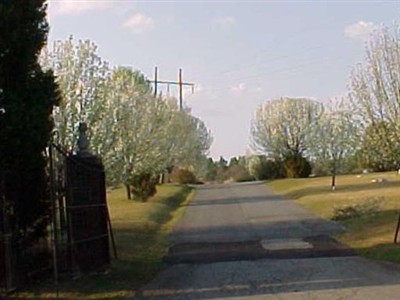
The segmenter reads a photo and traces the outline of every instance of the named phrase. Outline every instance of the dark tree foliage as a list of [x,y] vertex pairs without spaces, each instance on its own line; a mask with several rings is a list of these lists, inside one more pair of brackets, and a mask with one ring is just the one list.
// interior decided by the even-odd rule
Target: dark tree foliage
[[154,195],[155,195],[157,190],[156,189],[157,183],[158,181],[156,176],[150,173],[140,173],[142,174],[134,175],[129,182],[129,186],[133,195],[135,196],[135,198],[144,202],[149,198]]
[[311,164],[307,161],[308,160],[300,155],[302,154],[293,154],[291,155],[287,155],[284,160],[284,166],[287,178],[308,178],[311,173],[312,169]]
[[226,169],[228,167],[228,163],[227,160],[225,160],[221,155],[220,158],[217,164],[219,168],[224,169]]
[[264,180],[273,179],[284,178],[286,173],[283,164],[283,162],[279,160],[268,160],[265,156],[261,156],[260,159],[260,164],[256,166],[255,172],[255,176],[257,180]]
[[216,163],[214,162],[212,158],[208,158],[207,161],[207,169],[205,179],[208,181],[215,181],[217,176],[218,171],[218,167]]
[[7,198],[11,214],[11,225],[15,235],[21,243],[26,243],[43,236],[47,221],[45,216],[48,209],[48,194],[47,181],[45,169],[46,163],[44,152],[49,140],[53,127],[51,116],[53,106],[59,101],[59,94],[52,72],[44,72],[38,62],[38,56],[47,39],[48,27],[46,20],[46,5],[44,0],[26,0],[22,1],[8,0],[0,0],[0,108],[4,108],[5,113],[0,114],[0,172],[3,176],[7,193]]
[[229,167],[231,167],[239,165],[239,159],[238,161],[237,157],[232,157],[229,162]]

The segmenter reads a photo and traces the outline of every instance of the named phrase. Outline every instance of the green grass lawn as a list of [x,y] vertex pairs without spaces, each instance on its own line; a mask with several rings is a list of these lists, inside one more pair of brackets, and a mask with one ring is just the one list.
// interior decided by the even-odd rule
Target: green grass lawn
[[[376,200],[379,204],[379,209],[373,214],[367,214],[349,219],[338,221],[348,229],[345,233],[335,236],[338,240],[354,249],[360,254],[369,258],[400,263],[400,244],[393,244],[394,233],[396,228],[398,215],[400,211],[400,176],[395,172],[388,172],[384,173],[374,173],[358,175],[345,175],[337,177],[337,187],[335,192],[330,190],[331,177],[324,177],[301,179],[285,179],[268,182],[267,185],[275,192],[282,195],[286,198],[294,200],[323,218],[331,219],[334,215],[335,208],[358,204],[369,203]],[[384,179],[381,183],[372,181],[377,179]]]
[[[96,274],[84,276],[75,280],[65,280],[59,284],[59,299],[122,299],[127,296],[132,296],[135,289],[151,279],[163,268],[162,258],[168,249],[167,234],[183,212],[186,204],[190,199],[194,192],[191,188],[177,185],[165,185],[157,187],[157,194],[146,202],[127,201],[124,188],[111,190],[107,195],[111,218],[118,254],[118,259],[113,259],[110,271],[105,274]],[[56,299],[56,291],[53,281],[48,281],[33,287],[26,288],[13,295],[14,299]]]

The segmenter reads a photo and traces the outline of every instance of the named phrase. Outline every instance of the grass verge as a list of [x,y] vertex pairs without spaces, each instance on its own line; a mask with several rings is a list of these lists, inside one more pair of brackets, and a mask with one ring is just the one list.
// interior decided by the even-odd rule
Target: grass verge
[[[157,186],[157,194],[146,202],[126,201],[125,190],[121,188],[110,191],[107,196],[118,255],[118,259],[113,259],[110,271],[106,274],[96,274],[85,276],[75,280],[68,280],[61,282],[58,288],[59,292],[58,299],[97,299],[110,300],[123,299],[128,296],[133,296],[134,290],[153,278],[163,267],[162,258],[169,246],[166,237],[168,233],[183,213],[186,205],[194,194],[194,189],[184,186],[170,185]],[[56,289],[52,281],[41,283],[34,287],[28,287],[11,296],[10,299],[56,299]]]
[[271,181],[266,184],[275,192],[304,206],[321,217],[329,219],[334,218],[335,208],[353,205],[361,205],[366,204],[372,200],[379,202],[379,207],[375,213],[358,216],[339,221],[347,230],[343,233],[336,236],[339,241],[356,250],[359,254],[368,258],[400,263],[400,244],[393,244],[394,233],[396,228],[398,215],[400,211],[400,177],[395,172],[375,173],[357,175],[345,175],[337,177],[337,187],[335,192],[330,189],[331,177],[325,177],[301,179],[287,179]]

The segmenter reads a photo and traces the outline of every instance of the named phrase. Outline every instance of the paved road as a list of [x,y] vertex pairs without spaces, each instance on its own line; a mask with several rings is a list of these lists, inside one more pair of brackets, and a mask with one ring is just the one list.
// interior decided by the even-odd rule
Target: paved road
[[170,265],[167,269],[139,291],[134,299],[197,299],[249,299],[253,300],[268,299],[361,299],[400,299],[400,268],[389,264],[372,262],[354,255],[328,237],[344,229],[334,223],[320,219],[303,208],[274,194],[261,183],[245,183],[247,184],[207,185],[198,188],[197,194],[170,236],[173,246],[166,260]]

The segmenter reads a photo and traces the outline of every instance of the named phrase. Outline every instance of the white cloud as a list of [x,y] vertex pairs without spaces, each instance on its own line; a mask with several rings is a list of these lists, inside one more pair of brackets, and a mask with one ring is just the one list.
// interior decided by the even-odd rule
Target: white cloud
[[233,17],[227,16],[229,17],[225,17],[214,19],[212,23],[217,26],[224,29],[233,27],[233,26],[237,24],[236,19]]
[[347,37],[360,39],[364,39],[368,38],[371,33],[375,30],[376,30],[378,26],[372,22],[359,21],[359,22],[353,24],[346,27],[344,31],[344,33]]
[[240,83],[236,86],[234,86],[230,88],[230,93],[236,95],[240,95],[243,91],[247,90],[245,89],[247,88],[245,83]]
[[49,9],[53,10],[55,15],[75,15],[84,13],[89,11],[98,10],[104,10],[108,9],[112,7],[113,3],[108,1],[81,0],[60,0],[58,1],[50,1]]
[[205,91],[205,90],[204,86],[200,83],[196,83],[194,87],[194,91],[195,93],[199,93]]
[[152,29],[154,28],[155,24],[154,20],[152,18],[139,13],[136,13],[127,19],[122,25],[122,27],[130,30],[134,33],[139,34]]

